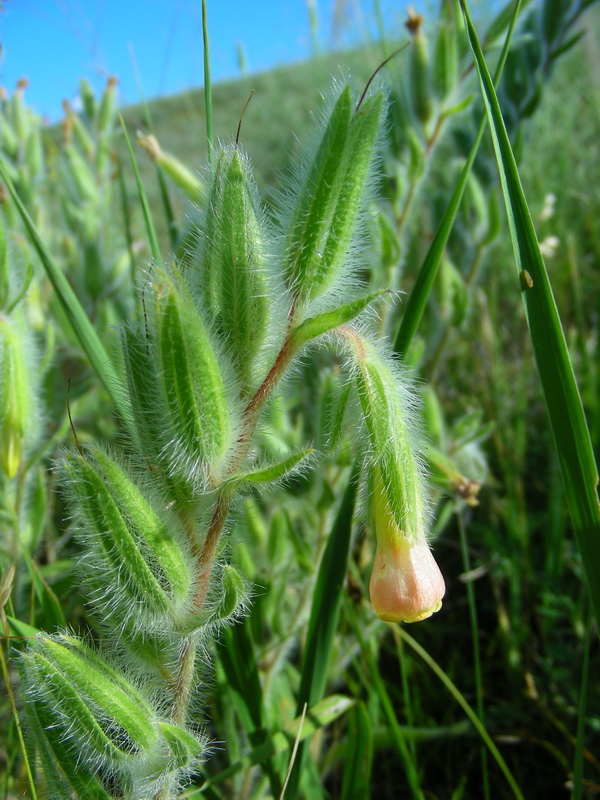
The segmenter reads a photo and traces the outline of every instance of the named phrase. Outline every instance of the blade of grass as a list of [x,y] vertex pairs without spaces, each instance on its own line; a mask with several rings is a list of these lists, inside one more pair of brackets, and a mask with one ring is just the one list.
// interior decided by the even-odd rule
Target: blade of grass
[[[244,714],[241,718],[251,743],[256,746],[262,743],[267,736],[265,721],[264,700],[248,618],[246,618],[239,623],[223,631],[218,648],[219,656],[231,691],[235,692],[245,710]],[[281,781],[273,761],[270,757],[263,764],[263,769],[268,776],[273,796],[278,797],[281,787]]]
[[[483,692],[478,632],[479,628],[473,580],[466,580],[466,587],[470,621],[472,642],[474,675],[476,696],[476,709],[479,717],[484,724]],[[462,513],[459,508],[457,515],[464,575],[468,575],[471,569],[466,530]],[[481,758],[483,789],[483,795],[486,800],[490,799],[487,763],[487,752],[482,743]]]
[[476,713],[456,686],[445,672],[421,645],[400,626],[395,626],[395,631],[423,660],[437,676],[464,711],[485,743],[505,777],[515,796],[519,800],[525,800],[508,766]]
[[92,368],[95,372],[120,415],[124,420],[128,419],[126,403],[119,389],[119,379],[109,356],[97,335],[80,302],[65,276],[42,239],[33,221],[15,189],[6,171],[3,161],[0,157],[0,175],[9,192],[26,229],[28,235],[37,253],[68,320],[74,331],[81,346],[87,357]]
[[[480,123],[470,152],[446,209],[437,229],[407,302],[394,343],[394,352],[403,357],[407,352],[421,319],[450,235],[468,179],[469,174],[476,157],[485,130],[487,119],[484,113]],[[498,83],[507,57],[514,29],[521,5],[521,0],[516,0],[510,24],[495,74],[494,81]]]
[[142,209],[148,237],[153,258],[158,264],[162,264],[162,259],[150,208],[133,151],[128,133],[122,116],[120,114],[120,120],[137,186],[138,190],[139,198]]
[[[325,689],[332,644],[336,630],[349,551],[353,517],[362,460],[357,459],[354,465],[331,532],[324,550],[313,594],[312,604],[303,659],[297,705],[297,715],[301,714],[305,702],[310,708],[321,699]],[[303,768],[306,748],[300,744],[288,786],[287,797],[291,800],[296,796]]]
[[208,157],[209,164],[212,163],[212,157],[214,140],[212,106],[212,94],[210,68],[209,37],[207,15],[206,0],[202,0],[202,17],[204,68],[204,92],[205,100],[206,130]]
[[461,0],[470,44],[479,77],[495,151],[532,344],[565,488],[566,497],[596,616],[600,620],[600,549],[598,545],[600,533],[600,505],[597,492],[598,476],[588,428],[553,293],[539,246],[517,167],[494,88],[465,0]]
[[424,800],[424,795],[421,788],[419,777],[414,760],[409,749],[408,740],[398,721],[395,710],[384,681],[381,676],[378,664],[370,646],[363,634],[360,621],[357,617],[355,610],[347,602],[347,615],[361,649],[361,653],[368,669],[368,683],[366,688],[372,687],[378,698],[391,731],[394,743],[402,760],[406,779],[413,797],[417,800]]

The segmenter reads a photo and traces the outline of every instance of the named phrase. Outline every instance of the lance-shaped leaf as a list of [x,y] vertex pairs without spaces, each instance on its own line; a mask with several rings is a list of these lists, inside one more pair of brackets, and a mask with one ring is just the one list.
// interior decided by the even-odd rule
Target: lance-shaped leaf
[[255,484],[276,481],[286,477],[304,461],[309,456],[314,452],[314,449],[308,448],[292,454],[284,459],[278,462],[259,469],[246,472],[235,473],[228,478],[226,482],[227,487],[233,490],[243,483],[250,483]]
[[490,126],[508,218],[509,225],[532,344],[563,479],[566,497],[596,614],[600,613],[600,584],[597,579],[600,568],[600,551],[598,547],[600,532],[600,505],[598,501],[598,472],[583,408],[548,274],[542,256],[495,90],[466,3],[461,0],[470,43]]
[[100,600],[106,607],[128,615],[139,615],[140,623],[149,618],[163,618],[171,606],[171,601],[161,582],[162,575],[154,573],[140,547],[143,532],[136,531],[125,507],[119,507],[102,473],[86,458],[78,454],[68,453],[64,460],[64,469],[69,482],[69,489],[79,514],[84,531],[83,540],[91,555],[93,564],[101,565],[105,573],[99,579],[93,568],[90,572],[90,580],[105,591],[108,583],[111,592],[120,595],[119,601],[115,602],[101,595]]
[[156,295],[157,341],[160,370],[159,378],[169,418],[170,428],[182,449],[182,467],[195,471],[199,467],[212,464],[222,456],[228,444],[231,426],[225,384],[218,360],[207,331],[186,290],[169,281],[163,287],[159,287]]
[[307,319],[291,332],[290,337],[294,348],[299,348],[308,341],[353,319],[363,311],[377,298],[387,293],[387,289],[371,293],[366,296],[358,298],[331,311],[326,312]]

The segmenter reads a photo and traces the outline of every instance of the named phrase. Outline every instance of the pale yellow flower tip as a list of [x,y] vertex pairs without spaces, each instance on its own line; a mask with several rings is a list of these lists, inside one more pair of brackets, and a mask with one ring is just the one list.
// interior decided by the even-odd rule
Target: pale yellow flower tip
[[402,537],[387,543],[385,547],[378,546],[369,588],[371,601],[374,611],[381,620],[393,622],[418,622],[429,617],[440,609],[445,591],[444,580],[427,542],[414,543]]

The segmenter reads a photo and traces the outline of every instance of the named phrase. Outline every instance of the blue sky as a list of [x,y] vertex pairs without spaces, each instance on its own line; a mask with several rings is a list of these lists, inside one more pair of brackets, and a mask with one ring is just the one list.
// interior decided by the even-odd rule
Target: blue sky
[[[174,93],[202,84],[202,58],[201,0],[3,0],[0,15],[0,40],[2,47],[0,81],[11,93],[19,77],[28,77],[27,102],[53,122],[61,116],[61,100],[76,97],[79,79],[86,76],[97,89],[103,88],[108,75],[118,75],[121,101],[125,103],[136,102],[139,98],[132,58],[132,52],[138,65],[146,97]],[[249,72],[261,71],[280,63],[288,63],[308,57],[312,51],[306,0],[208,0],[212,80],[216,81],[240,75],[237,48],[242,45]],[[316,4],[320,46],[324,49],[358,43],[368,30],[373,36],[376,31],[373,0],[314,0]],[[393,0],[379,0],[387,28],[397,33],[401,30],[405,12],[404,4]],[[335,5],[345,7],[345,17],[334,27]]]

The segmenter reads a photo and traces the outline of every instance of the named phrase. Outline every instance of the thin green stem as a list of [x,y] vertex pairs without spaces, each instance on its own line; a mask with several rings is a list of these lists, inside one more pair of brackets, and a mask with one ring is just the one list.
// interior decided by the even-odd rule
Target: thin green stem
[[212,95],[210,65],[209,38],[207,14],[206,0],[202,0],[202,19],[204,67],[204,89],[205,103],[206,125],[206,133],[208,152],[208,159],[210,165],[212,162],[214,139],[212,105]]
[[[474,675],[476,695],[476,703],[477,713],[482,723],[484,722],[483,687],[478,633],[479,629],[475,594],[472,580],[468,579],[466,585],[472,640]],[[464,573],[468,576],[471,569],[466,529],[461,511],[459,509],[457,516]],[[483,796],[485,800],[489,800],[489,781],[487,763],[487,752],[482,742],[481,747],[481,758],[483,789]]]
[[397,629],[398,633],[421,658],[437,676],[464,711],[489,749],[505,777],[515,796],[519,800],[525,799],[504,759],[476,713],[459,690],[446,673],[421,645],[399,625]]

